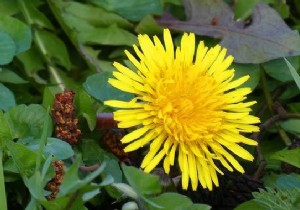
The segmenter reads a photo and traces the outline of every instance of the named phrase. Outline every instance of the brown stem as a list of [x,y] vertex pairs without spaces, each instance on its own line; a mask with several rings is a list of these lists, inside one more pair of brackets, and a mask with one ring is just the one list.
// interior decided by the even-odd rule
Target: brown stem
[[[100,167],[100,163],[99,165],[98,163],[90,166],[81,165],[80,164],[79,169],[85,172],[90,172],[94,171]],[[75,161],[74,158],[71,158],[72,163],[76,162]]]

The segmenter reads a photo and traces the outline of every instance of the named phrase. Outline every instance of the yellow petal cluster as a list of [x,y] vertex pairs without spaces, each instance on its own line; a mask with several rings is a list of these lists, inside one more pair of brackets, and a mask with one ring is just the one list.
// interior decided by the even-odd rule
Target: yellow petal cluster
[[108,82],[113,86],[125,92],[133,93],[135,97],[130,101],[111,100],[105,101],[105,104],[119,109],[114,112],[114,117],[120,128],[126,128],[135,127],[136,129],[125,136],[121,141],[126,144],[125,151],[131,152],[147,145],[149,149],[141,164],[145,172],[150,172],[161,162],[166,173],[170,173],[170,167],[178,162],[182,175],[182,189],[187,189],[190,182],[193,190],[197,189],[199,183],[205,188],[212,190],[214,185],[219,186],[217,173],[224,174],[221,169],[236,170],[244,174],[244,169],[235,158],[235,155],[246,160],[253,161],[253,156],[239,144],[257,145],[257,142],[242,135],[241,133],[258,132],[258,128],[255,124],[260,122],[258,118],[249,114],[255,101],[245,103],[246,96],[251,92],[251,88],[238,88],[248,80],[249,76],[244,76],[238,79],[233,79],[235,70],[230,67],[234,57],[226,55],[227,50],[218,45],[212,48],[206,47],[202,41],[196,46],[194,33],[183,35],[180,45],[175,49],[169,29],[164,29],[164,44],[155,35],[152,41],[148,35],[139,35],[138,38],[140,47],[133,45],[136,56],[125,50],[125,52],[130,62],[135,66],[136,70],[131,69],[119,63],[113,63],[116,69],[113,73],[114,78],[110,78]]

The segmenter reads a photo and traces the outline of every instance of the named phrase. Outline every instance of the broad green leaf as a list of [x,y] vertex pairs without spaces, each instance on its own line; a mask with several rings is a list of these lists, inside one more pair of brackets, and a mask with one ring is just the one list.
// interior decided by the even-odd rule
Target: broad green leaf
[[[274,59],[289,56],[300,55],[300,37],[298,31],[290,29],[276,11],[268,5],[261,3],[256,5],[252,16],[251,23],[248,25],[242,22],[236,22],[233,18],[233,13],[229,5],[224,0],[200,0],[185,0],[184,3],[187,20],[183,21],[173,18],[167,15],[157,21],[163,26],[177,30],[193,32],[199,35],[222,39],[220,43],[222,46],[228,49],[228,54],[234,55],[235,62],[242,63],[251,63],[256,64],[268,61]],[[216,20],[215,23],[211,20]]]
[[107,163],[103,162],[100,167],[91,173],[88,174],[84,179],[80,179],[78,175],[78,171],[80,163],[80,159],[78,157],[77,159],[72,165],[66,172],[62,183],[60,187],[60,191],[58,195],[58,197],[62,197],[68,194],[73,193],[83,187],[87,185],[103,171],[106,166],[106,164]]
[[241,87],[249,87],[253,90],[255,89],[259,82],[260,78],[260,73],[259,66],[254,64],[241,64],[235,63],[231,65],[235,70],[235,79],[239,78],[243,76],[248,75],[250,76],[249,80],[240,86]]
[[71,1],[67,1],[69,2],[61,2],[61,6],[63,10],[64,16],[69,15],[77,17],[82,20],[86,21],[89,24],[93,26],[98,27],[109,26],[113,24],[116,24],[121,27],[125,27],[127,28],[132,26],[132,24],[127,20],[112,12],[110,12],[100,7],[80,3]]
[[0,150],[4,150],[3,149],[7,141],[12,140],[12,137],[8,123],[4,117],[4,115],[1,109],[0,112],[0,123],[1,121],[0,128]]
[[300,134],[300,120],[298,119],[289,119],[281,123],[280,124],[283,129],[288,132],[296,134]]
[[[263,67],[266,73],[270,76],[276,79],[276,80],[284,82],[291,81],[293,80],[293,78],[291,74],[287,65],[287,64],[283,58],[279,58],[281,59],[272,60],[262,64]],[[298,69],[299,67],[299,58],[297,57],[289,57],[288,60],[292,65],[294,68]]]
[[160,206],[161,206],[161,208],[157,208],[153,206],[149,205],[149,210],[157,210],[161,209],[168,210],[180,210],[184,209],[189,210],[209,210],[210,208],[210,206],[203,204],[194,205],[191,200],[187,197],[178,193],[177,193],[167,192],[169,193],[164,193],[158,196],[153,198],[149,198],[151,201]]
[[84,89],[80,88],[78,89],[77,89],[75,97],[75,105],[77,110],[77,114],[80,116],[83,116],[86,120],[91,131],[94,130],[94,129],[96,125],[96,110],[94,106],[94,102],[93,100]]
[[134,95],[129,93],[124,92],[117,89],[112,86],[107,82],[109,78],[113,77],[112,76],[111,72],[102,72],[89,76],[86,81],[83,85],[86,91],[92,96],[96,99],[103,102],[103,101],[112,99],[128,101],[134,97]]
[[34,175],[33,174],[35,167],[36,160],[37,154],[25,146],[21,144],[12,142],[13,141],[8,141],[6,144],[14,163],[18,169],[19,173],[24,177],[28,177],[32,175]]
[[138,21],[140,20],[147,15],[152,14],[161,15],[163,11],[162,8],[162,2],[159,0],[128,0],[124,1],[112,0],[89,0],[92,2],[99,5],[104,7],[109,10],[115,11],[124,17],[130,20],[134,21]]
[[40,70],[45,68],[44,65],[44,60],[40,53],[36,47],[37,46],[32,46],[30,49],[24,52],[17,55],[17,57],[21,62],[23,65],[24,69],[28,76],[33,77],[36,72]]
[[30,27],[25,24],[19,20],[15,18],[8,16],[4,16],[6,17],[0,17],[0,31],[7,33],[13,40],[15,44],[16,48],[14,53],[17,54],[21,52],[25,51],[30,48],[31,42],[32,40]]
[[2,69],[1,71],[0,69],[0,82],[2,82],[17,84],[21,84],[28,83],[28,81],[26,81],[17,74],[14,72],[10,70],[6,69]]
[[239,205],[235,208],[233,209],[236,210],[269,210],[265,207],[264,207],[256,202],[252,200],[248,201],[247,201]]
[[[71,146],[66,142],[60,139],[49,137],[47,138],[47,142],[43,149],[43,152],[46,157],[53,156],[54,160],[64,160],[69,158],[73,156],[74,154],[74,152]],[[19,140],[18,143],[20,143],[24,145],[33,151],[38,151],[39,147],[40,139],[26,138],[25,139]]]
[[290,72],[293,78],[299,89],[300,89],[300,77],[296,70],[295,69],[291,64],[286,58],[284,58]]
[[1,27],[0,29],[0,65],[2,65],[7,64],[12,61],[14,54],[15,56],[16,46],[13,39],[7,34],[3,32],[1,32]]
[[16,105],[15,98],[13,92],[12,92],[6,87],[1,83],[0,84],[0,109],[5,110],[3,111],[7,111],[10,108]]
[[300,168],[300,148],[295,148],[297,149],[287,150],[282,150],[275,153],[271,156],[271,158],[285,162],[289,164],[297,167]]
[[156,197],[149,199],[158,205],[162,207],[163,208],[156,208],[150,205],[149,208],[151,210],[156,210],[160,209],[169,210],[173,210],[188,209],[188,207],[192,205],[192,201],[187,197],[179,194],[177,193],[173,193],[169,192],[171,193],[164,193]]
[[45,51],[46,55],[47,56],[51,59],[52,59],[58,64],[64,67],[69,70],[71,66],[71,65],[68,52],[64,42],[57,36],[54,34],[50,32],[43,30],[36,30],[35,32]]
[[88,45],[92,44],[109,45],[114,45],[118,46],[119,45],[123,45],[132,46],[132,45],[137,43],[137,39],[135,35],[134,35],[128,31],[118,27],[115,23],[113,25],[106,27],[99,27],[84,31],[80,31],[78,35],[78,39],[80,43],[88,44]]
[[284,189],[289,189],[296,188],[300,189],[300,178],[299,174],[280,174],[277,178],[275,184],[278,187]]
[[136,168],[131,166],[127,166],[123,163],[122,167],[124,175],[126,178],[130,186],[137,192],[141,195],[151,195],[156,194],[161,192],[161,188],[158,176],[152,174],[148,174],[139,169]]
[[[23,104],[10,108],[6,114],[5,112],[5,117],[8,121],[11,129],[12,135],[14,139],[18,138],[22,138],[30,136],[32,136],[36,138],[40,138],[43,128],[43,121],[44,123],[46,117],[51,117],[46,115],[46,110],[40,105],[35,104],[31,104],[27,106]],[[48,129],[48,133],[51,134],[52,128],[52,124],[50,124]]]

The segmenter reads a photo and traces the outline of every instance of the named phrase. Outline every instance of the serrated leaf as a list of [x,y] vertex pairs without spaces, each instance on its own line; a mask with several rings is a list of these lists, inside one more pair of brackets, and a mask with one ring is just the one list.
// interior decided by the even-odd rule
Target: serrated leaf
[[42,43],[41,43],[44,48],[47,57],[48,56],[60,65],[64,67],[69,70],[71,66],[71,65],[68,52],[64,42],[57,36],[52,33],[49,32],[44,30],[36,30],[35,33]]
[[98,100],[102,101],[102,102],[106,100],[111,99],[121,100],[128,101],[134,97],[134,95],[132,94],[121,91],[115,88],[108,83],[108,79],[112,77],[112,73],[110,72],[102,72],[89,76],[83,86],[88,93],[92,96]]
[[270,157],[273,159],[279,160],[285,162],[289,164],[297,167],[300,168],[300,148],[295,148],[297,149],[287,150],[282,150],[275,153]]
[[139,169],[136,168],[131,166],[127,166],[123,163],[122,167],[124,175],[132,188],[141,195],[151,195],[156,194],[161,192],[161,188],[158,176],[152,174],[148,174]]
[[135,35],[134,35],[128,31],[118,27],[115,23],[113,25],[103,28],[105,27],[99,27],[91,29],[84,31],[80,31],[78,35],[78,39],[80,43],[87,44],[94,44],[109,45],[113,45],[117,46],[122,45],[132,46],[132,45],[137,43],[137,39]]
[[14,72],[7,69],[4,69],[0,70],[0,82],[3,82],[17,84],[24,84],[29,82],[27,81],[26,81],[17,74]]
[[15,44],[15,52],[13,53],[17,54],[26,50],[30,48],[31,42],[32,40],[30,27],[25,24],[19,20],[15,18],[8,16],[4,16],[6,17],[0,17],[0,31],[7,33],[13,40]]
[[147,15],[152,14],[161,15],[163,9],[162,8],[162,4],[160,0],[129,0],[125,1],[111,0],[110,1],[104,0],[89,0],[94,3],[102,6],[109,10],[115,11],[124,17],[130,20],[134,21],[138,21],[140,20]]
[[8,34],[1,32],[1,27],[0,30],[0,65],[8,64],[8,63],[12,61],[14,54],[15,56],[16,46],[13,40]]
[[266,4],[257,4],[253,12],[251,25],[246,26],[241,22],[235,22],[233,18],[233,13],[229,6],[224,1],[220,0],[211,1],[209,0],[185,0],[184,2],[187,19],[186,21],[180,21],[167,15],[157,21],[164,26],[173,29],[185,31],[190,31],[200,35],[209,36],[222,39],[220,44],[228,49],[228,54],[235,56],[235,62],[242,63],[261,63],[273,59],[290,56],[299,55],[300,53],[300,37],[298,31],[292,30],[288,27],[277,12]]
[[1,83],[0,84],[0,109],[5,110],[3,111],[7,111],[10,108],[16,105],[15,98],[13,92],[12,92],[6,87]]

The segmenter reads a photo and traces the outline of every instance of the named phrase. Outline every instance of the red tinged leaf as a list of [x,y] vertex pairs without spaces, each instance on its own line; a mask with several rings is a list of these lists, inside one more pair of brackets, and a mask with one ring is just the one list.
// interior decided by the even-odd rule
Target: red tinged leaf
[[187,16],[187,21],[181,21],[176,19],[169,14],[165,14],[161,19],[158,19],[158,23],[165,27],[177,30],[192,32],[199,35],[209,36],[222,39],[221,40],[220,44],[228,49],[228,54],[235,56],[235,62],[242,63],[261,63],[270,60],[282,57],[300,55],[300,37],[298,31],[290,29],[285,23],[277,12],[266,4],[258,4],[254,9],[251,22],[248,26],[244,22],[234,21],[234,15],[230,7],[222,0],[184,0],[185,11]]

